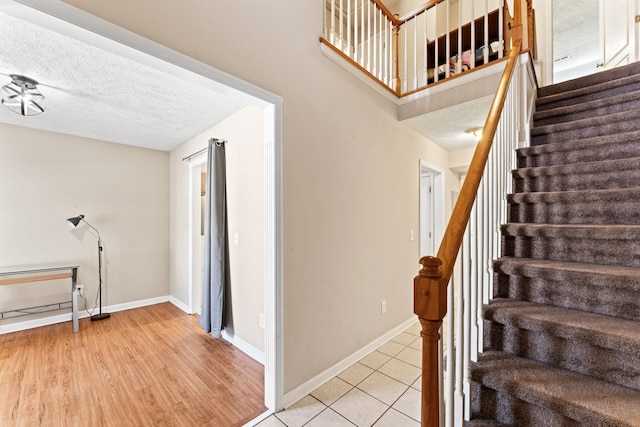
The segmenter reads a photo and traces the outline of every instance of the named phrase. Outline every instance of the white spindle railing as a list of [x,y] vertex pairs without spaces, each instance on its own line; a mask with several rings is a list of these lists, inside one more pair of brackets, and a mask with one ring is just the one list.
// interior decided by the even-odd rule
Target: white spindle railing
[[535,87],[527,55],[523,54],[520,59],[510,85],[493,144],[467,228],[455,271],[448,289],[448,313],[444,320],[443,333],[444,348],[442,356],[445,360],[444,384],[441,388],[444,404],[444,426],[462,426],[470,419],[471,363],[476,361],[483,348],[483,333],[482,306],[489,302],[493,294],[493,275],[492,262],[500,256],[501,233],[500,226],[507,221],[507,210],[506,195],[512,191],[511,171],[516,167],[515,149],[527,143],[522,138],[522,129],[527,128],[531,116]]
[[[328,43],[365,69],[373,77],[393,91],[401,95],[419,90],[432,83],[503,56],[504,52],[504,20],[510,16],[503,0],[442,0],[438,3],[423,7],[402,17],[392,14],[380,0],[323,0],[325,16],[322,36]],[[396,28],[398,36],[397,51],[393,37]],[[397,78],[400,82],[400,87],[396,87]]]

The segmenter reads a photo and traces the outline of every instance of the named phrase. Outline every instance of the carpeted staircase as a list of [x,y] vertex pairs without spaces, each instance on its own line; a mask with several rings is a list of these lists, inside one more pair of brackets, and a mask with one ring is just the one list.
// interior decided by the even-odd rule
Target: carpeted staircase
[[502,226],[503,257],[494,263],[494,300],[484,308],[485,351],[472,369],[472,426],[640,426],[640,62],[590,76],[539,89],[530,147],[518,150],[519,168],[513,174],[515,193],[509,196],[509,223]]

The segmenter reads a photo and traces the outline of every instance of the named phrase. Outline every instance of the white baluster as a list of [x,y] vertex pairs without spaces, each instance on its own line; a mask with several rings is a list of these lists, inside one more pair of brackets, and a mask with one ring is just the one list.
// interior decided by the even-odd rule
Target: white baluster
[[382,43],[383,39],[383,29],[384,15],[381,9],[377,9],[378,19],[378,30],[376,34],[376,43],[378,47],[378,53],[376,63],[376,69],[377,71],[375,75],[378,79],[382,80],[381,75],[382,77],[382,71],[383,59],[382,61],[383,53],[383,47]]
[[322,8],[323,6],[322,12],[323,14],[322,31],[321,33],[324,39],[328,40],[328,31],[327,24],[328,26],[327,17],[327,10],[326,1],[324,0],[322,2]]
[[394,53],[393,34],[394,24],[390,22],[389,26],[388,39],[388,44],[389,48],[388,51],[389,55],[388,60],[388,85],[393,88],[394,83],[393,82],[393,63],[395,52]]
[[489,28],[488,13],[489,13],[488,6],[488,0],[485,0],[485,4],[484,25],[484,48],[483,52],[484,58],[484,64],[487,64],[489,61],[489,31],[488,26]]
[[[503,57],[504,50],[506,46],[504,36],[504,0],[500,1],[498,16],[499,16],[498,23],[498,37],[501,43],[498,53],[498,57],[501,58]],[[511,49],[511,46],[508,47]]]
[[365,6],[364,1],[370,2],[370,0],[363,0],[363,2],[361,5],[361,60],[360,65],[366,68],[365,55],[365,26],[368,24],[365,20]]
[[471,25],[470,29],[471,33],[470,47],[471,51],[470,60],[470,67],[473,69],[475,66],[475,53],[477,48],[476,44],[475,23],[476,18],[475,11],[475,1],[471,0]]
[[418,89],[418,18],[417,16],[413,18],[413,86],[411,89]]
[[348,56],[353,59],[353,54],[351,46],[351,34],[352,36],[351,29],[351,23],[352,25],[351,18],[351,0],[347,0],[347,44],[346,48]]
[[424,18],[424,32],[423,37],[421,42],[423,45],[424,65],[424,69],[423,78],[424,84],[421,86],[426,86],[428,83],[428,56],[427,52],[428,44],[427,39],[428,41],[428,13],[426,10],[423,14]]
[[339,11],[338,9],[339,17],[339,30],[340,50],[344,52],[344,36],[343,32],[344,28],[343,17],[343,0],[339,0]]
[[377,10],[377,6],[374,5],[374,11],[372,19],[373,23],[373,37],[370,38],[369,41],[373,46],[372,50],[373,54],[371,67],[369,71],[373,75],[375,76],[377,72],[377,45],[376,41],[377,27],[377,16],[378,18]]
[[358,0],[354,0],[354,11],[353,15],[354,23],[353,28],[354,26],[353,33],[353,58],[356,63],[360,63],[360,59],[358,53],[358,35],[359,25],[358,16],[359,18],[358,9]]
[[408,90],[408,45],[408,31],[405,30],[401,32],[404,40],[404,53],[403,55],[404,59],[403,63],[404,67],[403,74],[403,92],[407,92]]
[[435,32],[434,53],[434,82],[437,82],[439,79],[439,71],[438,73],[439,65],[439,45],[438,22],[438,9],[440,8],[436,4],[433,9],[434,11]]
[[367,65],[366,67],[367,71],[371,72],[371,53],[372,49],[371,42],[372,37],[371,18],[371,12],[372,2],[368,0],[367,15]]
[[329,0],[331,1],[330,14],[330,40],[331,44],[335,46],[335,1],[333,0]]
[[456,74],[461,73],[462,69],[462,22],[462,0],[458,1],[458,18],[457,39],[458,43],[457,44],[457,59],[455,63]]
[[458,266],[456,264],[453,276],[447,288],[447,314],[445,319],[446,325],[446,334],[445,338],[447,343],[446,346],[446,377],[445,398],[446,402],[445,415],[445,422],[446,427],[452,427],[454,418],[454,392],[455,388],[454,361],[454,352],[455,344],[454,337],[455,317],[454,312],[455,302],[455,288],[458,276],[459,278]]
[[[473,222],[469,222],[467,227],[465,256],[466,260],[465,287],[464,291],[463,334],[464,343],[463,348],[463,391],[465,402],[463,408],[464,420],[467,421],[470,419],[470,401],[471,391],[470,380],[471,376],[470,371],[470,353],[471,349],[470,345],[471,341],[470,331],[471,319],[471,289],[474,284],[473,278],[474,263],[472,252],[472,246],[474,245],[475,235],[473,232]],[[472,207],[472,215],[474,215]]]
[[446,34],[445,41],[445,77],[449,77],[450,73],[450,67],[449,63],[451,55],[450,36],[449,26],[450,24],[450,1],[446,0],[446,21],[445,30]]

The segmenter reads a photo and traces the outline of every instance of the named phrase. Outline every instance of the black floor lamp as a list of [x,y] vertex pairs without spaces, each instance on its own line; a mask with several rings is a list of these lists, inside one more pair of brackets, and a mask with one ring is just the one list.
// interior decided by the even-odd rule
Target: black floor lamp
[[92,321],[102,320],[110,317],[110,313],[102,313],[102,276],[101,272],[102,264],[102,252],[103,250],[102,243],[99,231],[85,220],[83,215],[78,215],[80,216],[69,218],[66,220],[68,224],[74,228],[78,226],[81,221],[83,222],[97,233],[98,243],[98,260],[99,282],[98,292],[99,294],[99,314],[92,315],[91,318]]

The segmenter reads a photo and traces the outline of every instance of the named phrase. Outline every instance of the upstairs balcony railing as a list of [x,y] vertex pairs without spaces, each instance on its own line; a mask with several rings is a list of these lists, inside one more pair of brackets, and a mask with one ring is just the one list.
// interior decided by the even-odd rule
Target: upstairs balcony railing
[[322,42],[351,62],[388,90],[398,96],[403,96],[422,90],[430,85],[504,57],[511,47],[511,31],[513,20],[506,0],[428,0],[425,5],[402,16],[391,11],[379,0],[323,0],[325,9]]

